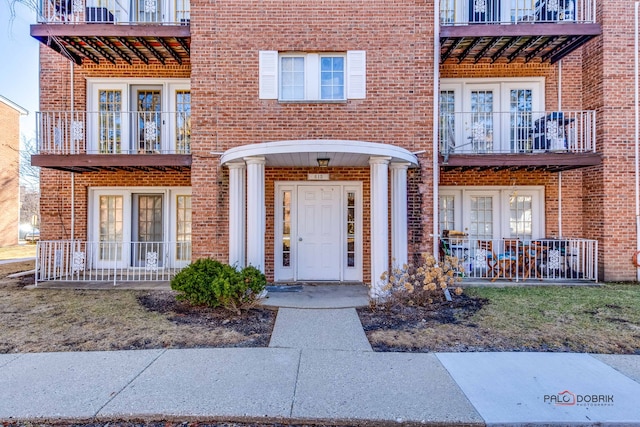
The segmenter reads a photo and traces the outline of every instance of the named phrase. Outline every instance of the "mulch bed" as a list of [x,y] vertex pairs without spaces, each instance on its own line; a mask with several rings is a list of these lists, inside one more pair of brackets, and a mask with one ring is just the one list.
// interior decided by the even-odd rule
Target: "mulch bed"
[[482,298],[471,298],[463,294],[455,297],[452,301],[435,302],[427,306],[409,306],[395,305],[391,307],[369,308],[358,308],[357,311],[364,328],[365,332],[379,330],[409,330],[428,323],[449,324],[456,324],[470,317],[482,308],[489,301]]
[[167,319],[178,324],[196,325],[210,328],[221,327],[230,329],[247,336],[258,334],[263,337],[258,341],[247,342],[247,346],[267,346],[270,338],[277,311],[264,308],[254,308],[243,311],[239,315],[225,309],[194,306],[184,301],[176,301],[174,292],[166,291],[151,291],[137,297],[139,303],[147,310],[165,315]]

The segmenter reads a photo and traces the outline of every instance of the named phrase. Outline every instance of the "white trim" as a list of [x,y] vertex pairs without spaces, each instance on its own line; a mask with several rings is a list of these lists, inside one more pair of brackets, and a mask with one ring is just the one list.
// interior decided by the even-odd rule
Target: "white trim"
[[[341,252],[340,281],[362,281],[363,275],[363,224],[362,220],[363,198],[363,183],[359,181],[274,181],[274,218],[282,219],[282,195],[284,191],[291,191],[291,240],[290,245],[291,255],[289,267],[282,267],[282,224],[280,220],[274,221],[274,264],[273,268],[275,281],[293,281],[298,280],[297,262],[298,214],[298,204],[297,191],[299,186],[316,186],[321,187],[331,186],[340,187],[340,198],[341,222],[340,239],[342,243]],[[356,218],[355,267],[348,267],[346,261],[346,232],[347,192],[356,192]]]
[[21,115],[27,115],[30,113],[26,109],[13,102],[7,98],[1,95],[0,96],[0,102],[15,110]]
[[264,156],[268,159],[268,155],[292,153],[327,153],[331,152],[340,153],[352,153],[373,156],[391,157],[393,161],[402,161],[410,163],[411,167],[416,167],[418,163],[417,157],[406,149],[400,147],[387,144],[369,142],[346,140],[291,140],[287,141],[280,141],[251,144],[232,148],[226,151],[221,157],[221,164],[223,165],[232,161],[254,156]]

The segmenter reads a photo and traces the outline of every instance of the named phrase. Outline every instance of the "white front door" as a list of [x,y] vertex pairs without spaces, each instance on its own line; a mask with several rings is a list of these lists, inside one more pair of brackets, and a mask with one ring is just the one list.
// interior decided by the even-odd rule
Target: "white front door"
[[297,190],[298,208],[297,226],[298,230],[297,258],[298,262],[298,280],[340,280],[341,262],[341,231],[342,227],[340,211],[341,203],[341,186],[304,186],[300,185]]

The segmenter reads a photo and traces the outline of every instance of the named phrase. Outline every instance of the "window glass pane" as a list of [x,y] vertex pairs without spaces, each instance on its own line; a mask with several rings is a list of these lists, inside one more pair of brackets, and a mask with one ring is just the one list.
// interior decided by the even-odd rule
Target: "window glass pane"
[[471,118],[470,133],[469,137],[471,141],[471,147],[474,152],[482,153],[491,152],[493,149],[493,128],[494,96],[493,91],[488,90],[471,91]]
[[121,115],[122,107],[122,92],[119,90],[100,90],[98,95],[99,99],[98,111],[98,145],[99,153],[121,153],[122,136],[121,131],[122,119]]
[[176,136],[176,152],[180,154],[186,154],[190,153],[191,123],[191,105],[190,90],[181,90],[176,92]]
[[144,153],[149,153],[160,152],[161,146],[161,96],[160,90],[138,90],[137,95],[138,148],[139,152]]
[[121,259],[122,255],[123,225],[123,196],[99,196],[99,245],[98,256],[101,261],[116,261]]
[[515,191],[510,196],[509,202],[510,220],[510,237],[515,238],[519,238],[525,240],[532,238],[532,196],[518,196]]
[[320,84],[321,99],[326,100],[339,100],[344,99],[344,57],[321,57]]
[[304,100],[304,57],[280,57],[280,99],[287,100]]
[[491,196],[474,196],[470,198],[471,211],[470,215],[469,234],[476,239],[493,239],[493,224],[492,215],[493,205],[492,207],[493,199]]
[[440,92],[439,105],[440,114],[439,131],[440,150],[443,152],[453,152],[455,148],[455,91],[450,90]]
[[439,214],[440,234],[444,230],[450,230],[455,229],[454,218],[455,213],[454,204],[454,196],[451,195],[439,196],[440,203],[439,210]]
[[177,198],[176,216],[177,220],[176,245],[176,259],[182,261],[191,261],[191,241],[192,221],[191,196],[187,195],[179,195]]
[[531,150],[532,122],[532,91],[528,89],[516,89],[510,91],[510,144],[512,152],[523,152]]

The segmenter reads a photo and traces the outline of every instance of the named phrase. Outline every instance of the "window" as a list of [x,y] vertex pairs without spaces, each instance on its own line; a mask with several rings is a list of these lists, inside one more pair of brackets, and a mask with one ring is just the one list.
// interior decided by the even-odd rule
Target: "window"
[[544,108],[544,78],[529,77],[527,78],[506,78],[502,79],[488,78],[457,79],[449,78],[440,80],[439,108],[440,112],[439,131],[440,149],[445,153],[505,153],[530,152],[535,148],[533,143],[534,125],[535,120],[546,115]]
[[159,189],[155,187],[131,188],[92,188],[89,209],[89,239],[99,242],[96,260],[100,265],[144,267],[150,262],[159,267],[175,267],[186,266],[191,260],[191,242],[192,220],[191,190],[187,188],[177,188]]
[[349,51],[345,53],[280,53],[276,51],[260,51],[259,56],[260,77],[259,82],[259,98],[264,99],[277,99],[281,101],[343,101],[347,99],[364,99],[366,94],[366,56],[364,51]]
[[440,231],[447,229],[463,230],[469,234],[469,238],[486,240],[508,238],[519,238],[525,240],[539,238],[545,235],[544,214],[544,188],[540,186],[514,186],[508,187],[439,187],[439,219]]
[[118,79],[88,79],[87,88],[86,136],[87,140],[86,154],[190,154],[191,120],[191,99],[189,81],[182,79],[141,79],[133,78],[126,81]]

